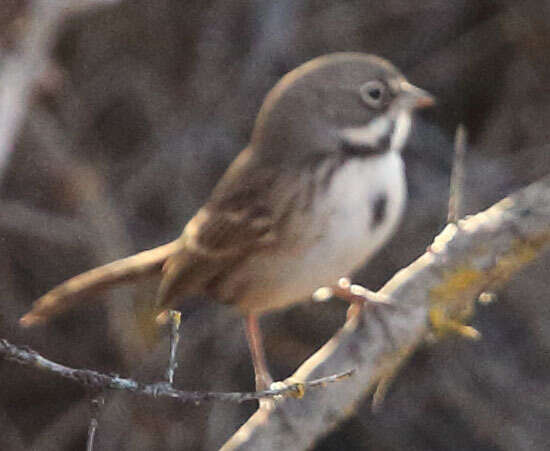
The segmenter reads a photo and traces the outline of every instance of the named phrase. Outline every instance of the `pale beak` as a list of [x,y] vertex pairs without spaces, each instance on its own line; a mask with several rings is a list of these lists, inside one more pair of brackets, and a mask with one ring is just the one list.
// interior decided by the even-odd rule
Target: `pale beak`
[[435,98],[431,94],[424,90],[413,85],[406,81],[400,83],[401,91],[403,95],[405,102],[410,105],[411,108],[416,109],[420,109],[430,107],[435,104]]

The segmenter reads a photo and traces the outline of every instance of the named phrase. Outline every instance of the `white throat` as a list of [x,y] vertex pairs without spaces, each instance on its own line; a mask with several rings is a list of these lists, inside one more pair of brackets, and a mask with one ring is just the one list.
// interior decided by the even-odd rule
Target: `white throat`
[[381,140],[391,132],[392,121],[389,115],[383,115],[374,119],[367,124],[363,126],[346,128],[341,131],[341,136],[345,139],[354,144],[375,147],[378,145]]
[[411,126],[411,112],[408,110],[401,110],[398,114],[395,120],[395,127],[391,137],[390,150],[396,152],[401,152],[406,142],[410,132]]
[[406,142],[410,132],[412,119],[410,110],[406,109],[394,109],[385,114],[374,119],[364,126],[346,128],[341,131],[342,138],[356,145],[363,146],[377,147],[384,138],[390,137],[390,146],[389,150],[395,152],[401,152]]

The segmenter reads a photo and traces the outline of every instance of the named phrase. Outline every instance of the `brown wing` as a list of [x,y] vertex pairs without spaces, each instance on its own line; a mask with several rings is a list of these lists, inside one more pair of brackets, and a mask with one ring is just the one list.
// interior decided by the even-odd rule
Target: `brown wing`
[[157,301],[159,306],[172,305],[175,295],[196,294],[207,294],[217,297],[220,301],[231,302],[233,299],[224,299],[224,294],[219,288],[225,276],[245,259],[251,253],[276,241],[275,225],[277,216],[274,212],[270,193],[276,180],[277,172],[272,168],[257,170],[252,152],[246,149],[233,163],[215,189],[210,199],[189,222],[179,240],[180,250],[166,260]]

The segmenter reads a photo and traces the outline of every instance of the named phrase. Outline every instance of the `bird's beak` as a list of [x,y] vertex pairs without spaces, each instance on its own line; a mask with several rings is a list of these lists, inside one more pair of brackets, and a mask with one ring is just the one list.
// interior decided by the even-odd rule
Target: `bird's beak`
[[413,85],[407,81],[403,81],[400,85],[401,91],[404,95],[404,100],[411,108],[416,109],[420,109],[430,107],[435,104],[435,98],[431,94],[424,90]]

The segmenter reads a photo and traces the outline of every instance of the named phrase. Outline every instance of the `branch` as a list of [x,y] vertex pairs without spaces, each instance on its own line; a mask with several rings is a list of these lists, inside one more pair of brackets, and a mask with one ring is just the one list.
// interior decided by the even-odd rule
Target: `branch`
[[170,383],[164,382],[153,384],[142,384],[132,379],[121,377],[117,375],[110,375],[87,369],[76,369],[59,364],[44,357],[32,349],[15,346],[4,339],[0,339],[0,357],[13,361],[25,366],[29,366],[70,379],[84,386],[99,390],[110,389],[128,391],[140,395],[150,396],[156,398],[170,398],[185,403],[196,403],[207,401],[244,402],[258,400],[264,398],[277,398],[283,396],[290,396],[299,397],[304,390],[310,388],[323,387],[327,384],[339,381],[350,377],[354,371],[350,370],[326,377],[322,377],[305,383],[289,383],[277,389],[258,392],[213,392],[185,391],[174,389]]
[[177,363],[176,356],[177,347],[180,339],[179,330],[181,322],[181,312],[174,310],[170,310],[168,314],[169,314],[170,318],[170,351],[168,368],[166,372],[166,377],[171,387],[173,385],[174,375],[176,369],[178,365]]
[[98,421],[99,414],[101,409],[104,404],[104,397],[100,395],[95,398],[91,400],[91,414],[90,423],[88,429],[88,434],[86,446],[86,451],[93,451],[95,437],[97,430],[99,424]]
[[[397,273],[379,292],[397,301],[392,308],[377,307],[376,315],[370,315],[368,310],[350,319],[338,333],[296,371],[292,379],[303,381],[350,367],[356,368],[356,374],[348,383],[332,385],[325,390],[308,393],[300,400],[286,398],[278,402],[275,410],[258,410],[224,446],[224,450],[255,450],[272,449],[301,450],[311,448],[316,441],[353,413],[356,406],[362,397],[375,387],[378,382],[394,374],[430,332],[461,331],[460,325],[473,313],[474,303],[480,293],[502,285],[514,274],[540,255],[550,245],[550,175],[540,181],[508,197],[481,213],[447,226],[435,240],[427,252],[410,265]],[[387,330],[391,331],[391,341],[387,335]]]

